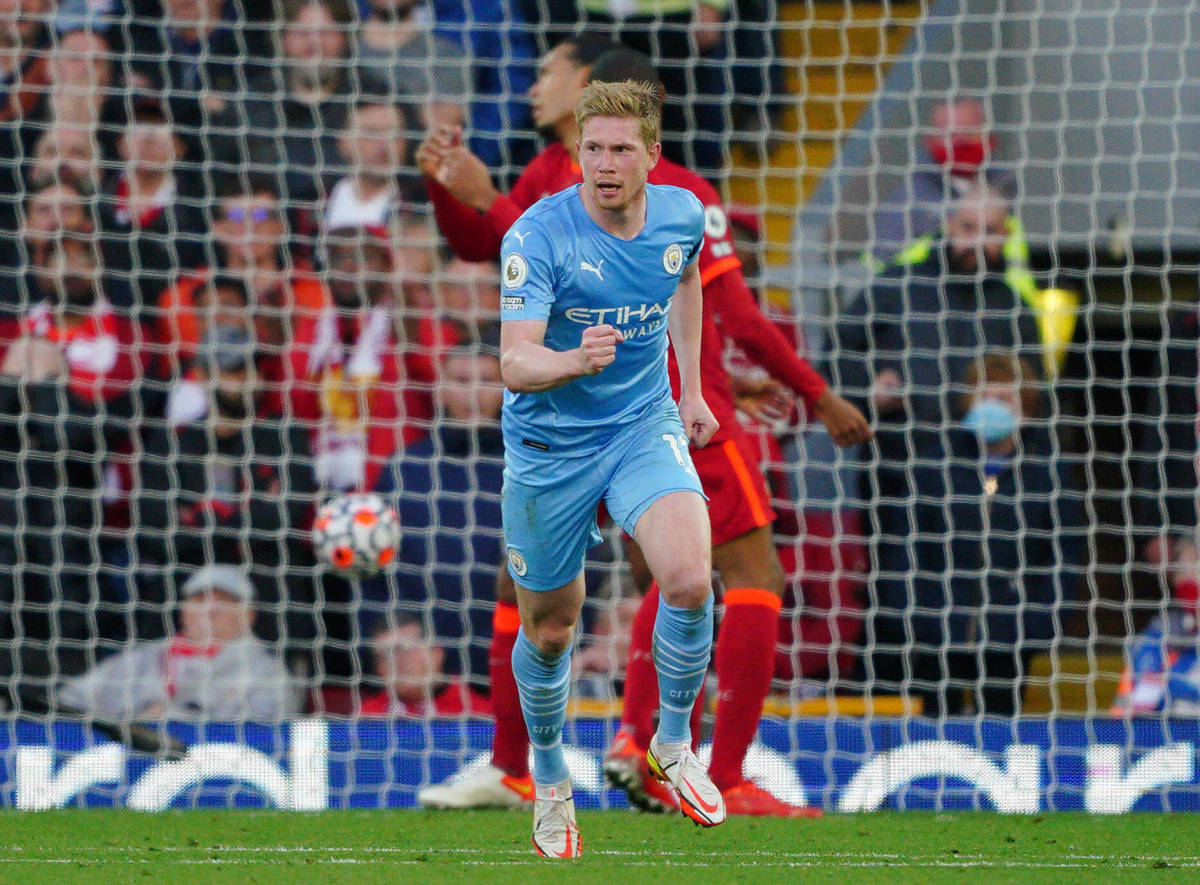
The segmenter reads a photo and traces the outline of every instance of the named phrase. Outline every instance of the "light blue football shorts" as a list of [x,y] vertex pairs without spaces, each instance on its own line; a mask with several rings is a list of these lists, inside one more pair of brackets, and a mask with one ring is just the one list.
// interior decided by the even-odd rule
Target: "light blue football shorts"
[[[692,491],[704,495],[689,452],[687,439],[677,413],[673,408],[656,417],[625,427],[602,451],[583,456],[557,458],[552,450],[538,454],[536,468],[530,466],[529,453],[523,453],[521,467],[506,466],[502,501],[503,519],[509,573],[520,586],[533,591],[549,591],[566,585],[582,571],[586,550],[602,541],[596,522],[598,504],[603,500],[612,519],[632,536],[637,522],[654,501],[673,491]],[[537,483],[521,480],[533,469],[536,473]]]

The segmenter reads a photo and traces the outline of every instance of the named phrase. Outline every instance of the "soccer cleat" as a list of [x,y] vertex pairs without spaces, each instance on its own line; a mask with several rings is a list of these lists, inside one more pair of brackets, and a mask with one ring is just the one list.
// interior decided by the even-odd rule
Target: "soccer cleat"
[[489,764],[459,779],[453,778],[445,783],[423,789],[417,795],[418,803],[424,807],[438,809],[520,808],[534,799],[534,787],[531,775],[517,777],[511,776],[495,766]]
[[724,822],[726,815],[725,803],[721,793],[712,782],[707,771],[686,742],[660,744],[656,734],[648,750],[647,758],[650,771],[660,780],[672,784],[679,799],[681,811],[700,826],[711,827]]
[[622,730],[615,735],[614,740],[604,759],[603,770],[606,779],[611,785],[624,790],[631,805],[643,811],[651,813],[664,813],[678,811],[680,807],[674,792],[654,776],[650,771],[645,751],[639,747],[630,734]]
[[582,852],[581,839],[576,821],[571,782],[569,778],[556,785],[535,785],[534,819],[532,842],[538,855],[545,858],[571,859],[580,857]]
[[804,806],[793,806],[779,799],[753,782],[748,780],[722,793],[727,815],[768,816],[788,818],[818,818],[823,817],[822,809]]

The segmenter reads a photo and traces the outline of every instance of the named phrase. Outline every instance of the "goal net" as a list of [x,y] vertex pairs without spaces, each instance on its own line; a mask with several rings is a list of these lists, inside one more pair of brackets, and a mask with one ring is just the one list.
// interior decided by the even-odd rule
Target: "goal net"
[[[10,715],[0,733],[4,799],[24,809],[83,804],[322,807],[412,805],[420,789],[476,772],[490,760],[492,634],[516,609],[496,611],[502,458],[498,437],[499,194],[512,187],[567,113],[550,50],[578,32],[613,36],[653,55],[667,92],[664,151],[717,186],[745,277],[767,315],[876,429],[871,444],[842,450],[804,407],[762,413],[764,370],[726,341],[747,432],[760,447],[785,583],[767,710],[744,771],[785,801],[847,811],[884,807],[1125,810],[1196,808],[1199,689],[1196,483],[1197,267],[1196,6],[1193,2],[738,0],[709,4],[300,0],[260,4],[237,0],[27,0],[0,22],[5,93],[0,108],[0,400],[0,683]],[[582,805],[621,806],[599,768],[618,725],[638,587],[617,529],[590,555],[566,750]],[[380,576],[348,580],[314,555],[309,534],[318,505],[342,492],[375,490],[398,511],[404,540]],[[710,672],[701,752],[709,752],[716,698],[728,689]]]

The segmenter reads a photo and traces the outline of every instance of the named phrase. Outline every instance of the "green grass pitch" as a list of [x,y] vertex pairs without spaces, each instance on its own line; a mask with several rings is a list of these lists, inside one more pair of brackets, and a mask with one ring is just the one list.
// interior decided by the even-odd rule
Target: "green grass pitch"
[[1200,881],[1200,817],[1147,814],[1115,817],[1073,815],[1003,816],[992,814],[881,813],[869,815],[831,815],[819,822],[737,819],[705,832],[681,818],[652,817],[628,812],[580,813],[585,857],[576,863],[553,863],[533,857],[529,843],[530,816],[514,812],[333,812],[314,814],[261,811],[142,813],[111,810],[66,810],[53,812],[0,812],[0,882],[25,884],[70,882],[269,883],[513,882],[693,883],[952,882],[1188,882]]

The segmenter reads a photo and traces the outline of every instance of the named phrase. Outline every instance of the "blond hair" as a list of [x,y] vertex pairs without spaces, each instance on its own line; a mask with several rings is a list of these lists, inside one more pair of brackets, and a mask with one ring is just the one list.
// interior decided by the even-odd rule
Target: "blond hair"
[[581,133],[586,121],[594,117],[631,118],[638,120],[640,135],[648,150],[659,140],[661,111],[658,88],[652,84],[631,80],[618,82],[592,82],[585,87],[575,109],[576,121]]

